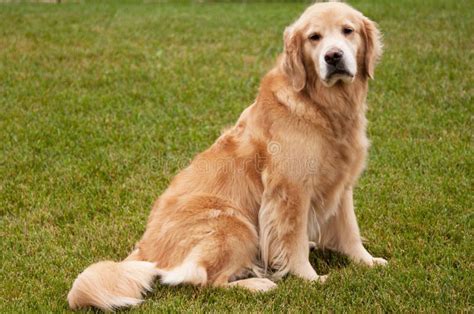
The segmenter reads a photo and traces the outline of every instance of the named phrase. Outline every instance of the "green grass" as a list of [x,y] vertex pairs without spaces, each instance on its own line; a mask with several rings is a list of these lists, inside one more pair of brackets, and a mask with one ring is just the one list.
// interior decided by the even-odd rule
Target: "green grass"
[[[94,261],[124,258],[143,232],[152,202],[166,187],[171,177],[197,153],[210,145],[224,126],[232,123],[256,95],[260,78],[270,69],[282,46],[282,30],[307,6],[301,3],[149,4],[95,2],[87,4],[66,3],[58,5],[0,4],[0,191],[1,235],[0,312],[67,312],[66,294],[77,274]],[[368,167],[354,193],[359,221],[370,252],[389,259],[388,269],[369,269],[355,265],[335,253],[321,252],[311,255],[316,271],[331,275],[326,285],[311,284],[290,276],[282,281],[276,291],[258,296],[239,290],[184,287],[174,288],[159,286],[136,311],[235,312],[385,311],[474,312],[473,199],[473,122],[474,1],[352,1],[354,5],[379,23],[385,38],[385,54],[369,92],[369,133],[372,143]]]

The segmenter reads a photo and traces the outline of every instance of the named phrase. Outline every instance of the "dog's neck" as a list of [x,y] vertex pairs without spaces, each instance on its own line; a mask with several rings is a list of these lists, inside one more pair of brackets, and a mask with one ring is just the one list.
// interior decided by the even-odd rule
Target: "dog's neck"
[[[285,74],[283,74],[284,79],[276,79],[272,87],[272,92],[279,102],[289,108],[291,112],[302,119],[319,124],[324,123],[323,127],[331,131],[335,137],[342,137],[356,129],[365,130],[366,122],[365,116],[366,106],[366,98],[368,87],[368,80],[361,75],[355,78],[354,82],[349,84],[338,82],[330,87],[323,85],[321,81],[317,79],[309,79],[304,89],[300,91],[295,90]],[[282,73],[274,73],[277,77],[281,77]]]
[[303,91],[319,109],[324,112],[329,119],[334,123],[340,124],[340,129],[351,127],[359,127],[361,123],[365,124],[366,100],[368,85],[367,79],[357,76],[353,83],[345,83],[341,81],[337,82],[331,87],[327,87],[319,80],[308,86]]

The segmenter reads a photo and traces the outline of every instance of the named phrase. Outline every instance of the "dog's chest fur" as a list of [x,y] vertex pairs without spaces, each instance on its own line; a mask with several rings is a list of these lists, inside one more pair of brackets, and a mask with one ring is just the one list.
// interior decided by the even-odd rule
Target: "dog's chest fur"
[[364,168],[368,146],[368,142],[364,129],[355,130],[354,134],[345,138],[337,139],[327,139],[323,142],[323,146],[319,150],[326,152],[319,158],[318,171],[315,171],[311,179],[313,193],[312,198],[312,207],[323,220],[335,213],[342,195],[344,191],[353,187]]
[[304,182],[311,192],[312,207],[318,212],[318,216],[324,219],[334,213],[343,192],[353,186],[364,168],[369,142],[366,135],[366,122],[363,103],[355,103],[350,99],[347,103],[341,102],[341,97],[325,97],[326,104],[319,104],[293,93],[291,89],[279,86],[273,93],[277,101],[283,108],[279,114],[277,109],[273,117],[277,122],[272,125],[272,136],[274,141],[282,143],[281,147],[285,150],[271,158],[279,158],[292,165],[286,175],[292,177],[297,181]]

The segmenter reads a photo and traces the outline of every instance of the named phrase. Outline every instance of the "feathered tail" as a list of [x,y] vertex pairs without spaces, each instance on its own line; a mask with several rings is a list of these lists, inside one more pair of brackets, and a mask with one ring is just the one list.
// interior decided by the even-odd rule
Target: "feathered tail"
[[143,301],[142,296],[144,292],[150,291],[154,279],[160,272],[154,263],[142,261],[132,261],[126,260],[121,262],[106,261],[97,263],[90,266],[81,273],[74,282],[72,288],[67,297],[68,302],[71,309],[76,309],[91,306],[107,311],[112,310],[116,308],[137,305]]

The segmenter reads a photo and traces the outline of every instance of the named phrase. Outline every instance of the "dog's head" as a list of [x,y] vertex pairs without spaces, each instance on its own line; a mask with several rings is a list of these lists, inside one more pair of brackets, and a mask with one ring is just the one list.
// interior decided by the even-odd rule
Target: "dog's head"
[[348,5],[341,3],[332,2],[328,3],[318,3],[311,6],[304,12],[300,18],[284,31],[284,46],[283,67],[292,82],[294,88],[298,91],[302,90],[312,80],[321,81],[324,86],[330,87],[339,81],[348,84],[352,83],[357,77],[364,77],[373,78],[375,65],[382,52],[382,48],[379,31],[374,23],[359,12]]

